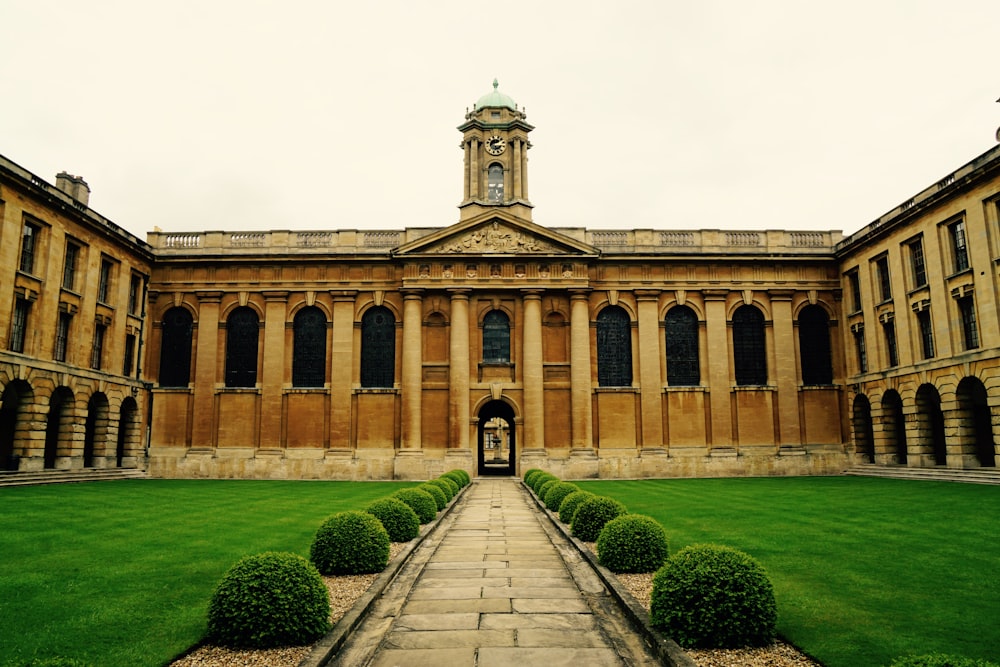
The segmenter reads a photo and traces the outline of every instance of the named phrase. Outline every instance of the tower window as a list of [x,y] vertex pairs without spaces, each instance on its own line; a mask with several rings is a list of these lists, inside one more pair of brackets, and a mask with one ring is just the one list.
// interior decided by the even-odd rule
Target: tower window
[[492,202],[502,202],[504,198],[504,171],[502,166],[498,163],[493,163],[488,167],[487,199]]

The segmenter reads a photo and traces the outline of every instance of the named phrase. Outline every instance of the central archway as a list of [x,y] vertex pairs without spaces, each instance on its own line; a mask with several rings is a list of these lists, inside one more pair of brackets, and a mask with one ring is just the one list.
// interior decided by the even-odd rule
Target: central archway
[[515,471],[516,434],[514,410],[507,404],[499,400],[494,400],[485,404],[478,413],[478,467],[480,475],[496,475],[513,476]]

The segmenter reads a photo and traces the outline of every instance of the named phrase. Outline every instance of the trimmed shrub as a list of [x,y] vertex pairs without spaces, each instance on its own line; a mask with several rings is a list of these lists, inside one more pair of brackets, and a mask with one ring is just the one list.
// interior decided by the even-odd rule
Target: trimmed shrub
[[458,485],[460,488],[465,486],[466,484],[464,477],[460,475],[458,471],[451,471],[443,474],[441,477],[447,479],[449,479]]
[[580,489],[575,484],[560,481],[547,489],[543,499],[546,508],[554,512],[558,512],[559,508],[565,497]]
[[425,524],[433,521],[437,513],[437,506],[433,497],[428,493],[418,488],[406,488],[395,492],[391,496],[399,499],[411,507],[416,514],[421,524]]
[[457,495],[459,491],[463,488],[462,484],[451,477],[445,476],[441,476],[437,478],[437,479],[448,484],[452,491],[453,496]]
[[443,492],[446,498],[446,502],[449,502],[457,492],[457,484],[452,480],[445,478],[438,478],[429,481],[428,484],[436,486]]
[[538,488],[537,493],[538,498],[544,502],[544,498],[549,489],[553,488],[553,486],[562,482],[559,478],[553,478],[543,482]]
[[596,497],[596,494],[583,490],[578,491],[574,491],[564,498],[559,508],[559,517],[562,522],[566,524],[572,524],[574,516],[580,504],[589,499]]
[[530,487],[534,492],[537,495],[541,486],[548,481],[559,479],[556,476],[546,472],[544,472],[533,477]]
[[294,553],[266,552],[241,559],[223,576],[210,601],[208,612],[208,635],[211,641],[227,646],[260,648],[309,644],[328,632],[330,611],[329,593],[317,569],[306,559]]
[[522,476],[523,482],[530,487],[530,483],[534,476],[543,472],[543,470],[538,468],[532,468],[525,472]]
[[390,540],[388,532],[379,519],[369,513],[358,511],[345,511],[333,515],[326,519],[317,532],[310,549],[310,559],[321,574],[329,575],[374,573],[382,571],[387,566],[390,550]]
[[468,472],[462,469],[454,469],[445,474],[450,476],[455,475],[460,479],[455,480],[463,487],[469,485],[471,482],[471,478]]
[[443,490],[437,486],[429,483],[425,483],[415,487],[426,492],[432,496],[435,502],[436,512],[444,509],[447,505],[448,499]]
[[906,656],[897,658],[891,663],[890,667],[1000,667],[996,663],[983,660],[943,654],[927,654],[916,656]]
[[748,554],[726,546],[704,544],[689,546],[674,554],[654,576],[650,612],[653,625],[662,629],[682,646],[722,648],[769,645],[774,640],[777,612],[772,586],[763,567]]
[[634,514],[625,514],[609,521],[600,532],[596,545],[600,563],[615,573],[643,573],[656,571],[663,565],[668,556],[668,541],[663,527],[652,517]]
[[594,542],[607,522],[619,516],[627,513],[626,507],[620,502],[612,498],[604,496],[596,496],[584,501],[577,509],[572,522],[572,535],[585,542]]
[[376,500],[369,504],[365,511],[378,519],[386,530],[391,542],[408,542],[419,535],[420,525],[417,515],[407,504],[397,498],[388,497]]

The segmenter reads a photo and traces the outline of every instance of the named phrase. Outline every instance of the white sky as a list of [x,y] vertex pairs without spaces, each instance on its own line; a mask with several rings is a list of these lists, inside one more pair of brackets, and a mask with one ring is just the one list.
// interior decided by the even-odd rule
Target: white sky
[[457,223],[463,174],[459,126],[467,108],[498,79],[534,125],[529,173],[535,223],[555,227],[691,229],[857,229],[996,144],[1000,93],[999,2],[995,0],[760,0],[573,0],[538,0],[534,2],[231,0],[4,0],[0,22],[0,153],[51,183],[62,169],[88,180],[93,208],[141,238],[156,225],[165,231],[289,229],[396,229]]

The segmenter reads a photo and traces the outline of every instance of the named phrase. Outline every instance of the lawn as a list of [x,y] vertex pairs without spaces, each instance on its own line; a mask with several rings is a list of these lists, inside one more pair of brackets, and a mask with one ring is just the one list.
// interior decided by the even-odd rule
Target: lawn
[[766,568],[772,580],[779,609],[778,633],[828,667],[886,666],[895,656],[912,653],[944,652],[995,660],[1000,654],[1000,487],[969,484],[848,477],[704,479],[580,482],[582,488],[623,501],[631,512],[652,515],[666,528],[672,553],[688,544],[710,542],[731,545],[756,557]]
[[291,551],[307,556],[314,534],[325,517],[337,511],[363,508],[369,502],[410,484],[366,482],[203,481],[133,480],[112,482],[0,488],[0,666],[10,660],[59,655],[81,659],[99,667],[161,666],[199,641],[205,631],[207,605],[216,584],[227,569],[242,556],[270,550]]

